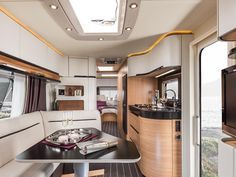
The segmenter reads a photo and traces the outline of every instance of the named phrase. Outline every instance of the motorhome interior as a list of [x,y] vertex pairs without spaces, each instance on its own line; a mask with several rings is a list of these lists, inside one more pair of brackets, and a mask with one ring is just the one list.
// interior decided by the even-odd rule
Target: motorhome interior
[[123,177],[236,177],[235,167],[236,151],[236,101],[235,97],[236,45],[236,4],[235,0],[16,0],[0,0],[0,165],[0,177],[86,177],[90,176]]

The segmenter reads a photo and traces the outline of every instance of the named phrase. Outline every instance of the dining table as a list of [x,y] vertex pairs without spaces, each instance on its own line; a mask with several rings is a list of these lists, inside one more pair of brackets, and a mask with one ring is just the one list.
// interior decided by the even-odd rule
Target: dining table
[[141,157],[134,143],[121,138],[116,137],[101,131],[94,128],[85,128],[83,129],[90,130],[92,133],[98,135],[93,139],[103,139],[111,141],[117,141],[117,145],[113,147],[108,148],[95,152],[85,155],[81,154],[81,149],[76,145],[69,149],[67,148],[63,148],[59,146],[53,146],[47,143],[45,143],[45,139],[37,143],[18,155],[17,155],[15,161],[23,163],[73,163],[74,172],[76,177],[88,177],[89,171],[89,163],[135,163],[139,161]]

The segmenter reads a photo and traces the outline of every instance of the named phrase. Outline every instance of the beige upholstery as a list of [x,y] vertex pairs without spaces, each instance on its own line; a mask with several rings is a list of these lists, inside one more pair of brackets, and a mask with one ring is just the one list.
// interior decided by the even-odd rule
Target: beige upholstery
[[[59,164],[55,163],[54,164],[50,163],[45,164],[35,163],[24,163],[16,162],[15,159],[16,155],[17,155],[33,145],[40,141],[47,136],[56,131],[63,128],[62,125],[61,120],[63,116],[63,111],[50,111],[48,112],[36,112],[9,119],[4,119],[0,120],[0,177],[50,177]],[[98,111],[73,111],[73,124],[67,128],[72,128],[93,127],[101,130],[101,120],[100,115]]]
[[27,163],[20,163],[13,160],[2,167],[0,169],[0,176],[3,177],[50,177],[55,170],[58,166],[60,164],[56,163],[49,163],[43,164],[37,163],[39,164]]
[[27,149],[44,138],[44,130],[43,126],[42,119],[40,112],[35,112],[33,113],[27,114],[14,118],[8,119],[4,119],[0,120],[0,162],[0,176],[3,177],[48,177],[52,174],[55,169],[59,164],[42,164],[20,163],[15,161],[15,156]]
[[[14,159],[16,155],[30,147],[44,138],[44,131],[42,121],[42,119],[39,112],[35,112],[33,113],[27,114],[14,118],[8,119],[4,119],[0,120],[0,138],[0,151],[1,156],[0,161],[0,167],[7,163],[8,162]],[[10,136],[11,133],[15,133],[11,135]]]
[[[68,126],[67,128],[78,128],[91,127],[96,128],[99,130],[101,130],[101,120],[99,111],[95,110],[93,111],[72,111],[73,120],[73,124]],[[47,136],[60,129],[64,129],[64,128],[61,121],[63,118],[63,111],[42,111],[41,113],[43,118],[45,134]]]

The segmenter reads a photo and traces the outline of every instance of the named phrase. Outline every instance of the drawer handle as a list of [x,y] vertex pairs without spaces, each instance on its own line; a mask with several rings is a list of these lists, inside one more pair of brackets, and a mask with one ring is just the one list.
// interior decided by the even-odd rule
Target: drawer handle
[[138,134],[140,133],[136,130],[138,129],[135,129],[135,126],[134,128],[130,123],[130,127]]

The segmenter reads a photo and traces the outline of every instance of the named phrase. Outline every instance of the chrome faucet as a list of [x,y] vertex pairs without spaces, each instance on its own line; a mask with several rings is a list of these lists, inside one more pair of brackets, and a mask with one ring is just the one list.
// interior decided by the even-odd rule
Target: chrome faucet
[[176,108],[177,106],[176,92],[175,91],[171,89],[167,89],[166,91],[165,89],[165,96],[167,99],[167,95],[166,95],[168,91],[173,93],[175,95],[172,97],[173,101],[173,107]]

